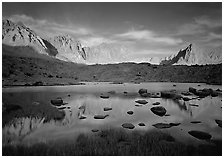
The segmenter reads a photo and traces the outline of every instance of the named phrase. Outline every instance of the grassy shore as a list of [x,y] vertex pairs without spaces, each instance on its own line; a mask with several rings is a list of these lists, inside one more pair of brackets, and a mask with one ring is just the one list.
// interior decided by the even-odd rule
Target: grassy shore
[[141,133],[137,131],[132,132],[128,131],[127,133],[124,129],[110,129],[102,131],[88,135],[80,134],[77,139],[69,142],[54,143],[56,144],[41,143],[30,146],[24,146],[20,145],[16,146],[10,145],[3,146],[3,155],[5,156],[22,155],[37,156],[41,155],[62,156],[74,155],[79,156],[115,156],[126,156],[130,155],[135,156],[150,156],[148,155],[157,156],[164,156],[181,155],[185,156],[198,155],[221,155],[221,142],[210,143],[212,145],[200,145],[198,146],[188,145],[175,141],[175,139],[167,133],[164,133],[160,131],[149,131],[145,133]]

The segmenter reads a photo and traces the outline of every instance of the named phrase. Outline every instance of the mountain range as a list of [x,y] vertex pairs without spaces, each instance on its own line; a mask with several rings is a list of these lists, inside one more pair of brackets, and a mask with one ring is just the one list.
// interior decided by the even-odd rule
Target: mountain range
[[222,62],[221,49],[211,50],[204,50],[198,47],[194,44],[191,44],[177,53],[173,54],[169,57],[161,58],[155,57],[146,59],[144,58],[140,59],[130,60],[127,54],[131,51],[126,47],[120,44],[114,43],[102,43],[98,45],[89,47],[84,47],[81,42],[68,35],[59,35],[46,39],[39,37],[34,31],[27,27],[21,22],[15,23],[6,19],[2,19],[2,43],[9,46],[28,46],[33,48],[38,53],[42,54],[65,61],[77,63],[90,64],[107,64],[111,63],[134,62],[138,63],[141,62],[146,62],[154,64],[167,65],[192,65],[199,64],[197,65],[212,64],[218,64]]

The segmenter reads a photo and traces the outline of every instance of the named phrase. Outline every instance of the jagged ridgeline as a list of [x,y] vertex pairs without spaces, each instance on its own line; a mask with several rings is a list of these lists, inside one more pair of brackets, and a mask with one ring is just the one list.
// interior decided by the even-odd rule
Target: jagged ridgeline
[[185,48],[180,50],[177,54],[174,54],[168,57],[162,58],[155,57],[147,59],[131,59],[127,56],[131,51],[123,45],[115,43],[102,43],[98,45],[89,47],[87,46],[84,47],[81,42],[68,35],[58,35],[45,39],[39,36],[32,30],[20,22],[16,23],[6,19],[2,20],[2,40],[3,44],[10,46],[28,46],[33,48],[37,53],[42,54],[65,61],[69,62],[89,64],[106,64],[128,62],[133,62],[138,63],[143,61],[154,64],[167,65],[192,65],[219,64],[222,62],[221,53],[221,49],[211,50],[204,50],[198,47],[194,44],[191,44]]

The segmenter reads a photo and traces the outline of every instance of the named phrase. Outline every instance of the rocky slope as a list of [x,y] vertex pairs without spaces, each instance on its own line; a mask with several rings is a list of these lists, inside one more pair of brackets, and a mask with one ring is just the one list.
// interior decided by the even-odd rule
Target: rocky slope
[[199,64],[197,65],[214,64],[219,64],[222,62],[221,51],[222,50],[217,49],[212,51],[208,50],[204,50],[200,48],[195,45],[190,44],[187,48],[181,50],[176,54],[174,54],[161,60],[160,65],[194,65]]
[[85,63],[86,58],[86,54],[84,49],[79,41],[74,40],[73,38],[68,35],[59,35],[49,39],[49,42],[56,48],[59,53],[55,57],[61,60],[73,62],[78,63]]
[[11,46],[29,46],[33,47],[36,51],[42,54],[46,54],[51,56],[55,56],[58,53],[51,44],[44,40],[40,37],[32,30],[20,22],[18,23],[13,23],[12,21],[8,20],[3,20],[2,23],[2,44],[5,44]]
[[28,46],[33,48],[37,53],[44,54],[65,61],[77,63],[92,64],[106,64],[128,62],[136,62],[134,63],[147,62],[152,64],[169,65],[192,65],[199,64],[197,65],[212,64],[218,64],[222,62],[221,53],[221,49],[213,50],[204,50],[200,48],[195,45],[190,44],[187,48],[181,50],[177,53],[163,59],[156,57],[146,59],[144,58],[138,58],[132,59],[127,55],[131,52],[128,48],[120,44],[114,43],[103,43],[95,46],[89,47],[83,47],[81,43],[77,40],[68,35],[59,35],[48,39],[44,39],[39,36],[32,30],[20,22],[18,23],[14,23],[9,20],[2,20],[2,43],[9,46]]

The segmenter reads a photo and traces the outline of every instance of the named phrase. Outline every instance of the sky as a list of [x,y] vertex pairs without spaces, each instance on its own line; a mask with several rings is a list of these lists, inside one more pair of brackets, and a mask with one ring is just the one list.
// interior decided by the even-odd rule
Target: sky
[[191,43],[195,44],[204,49],[212,49],[221,48],[222,42],[222,4],[219,2],[214,3],[202,2],[181,2],[179,3],[169,2],[106,2],[102,3],[98,2],[78,2],[68,3],[39,2],[33,3],[17,2],[2,2],[2,16],[15,22],[19,22],[20,21],[35,31],[42,37],[47,38],[62,34],[67,34],[76,39],[81,41],[84,46],[95,46],[104,43],[113,43],[122,45],[129,49],[128,55],[133,58],[147,57],[164,57],[177,52]]

